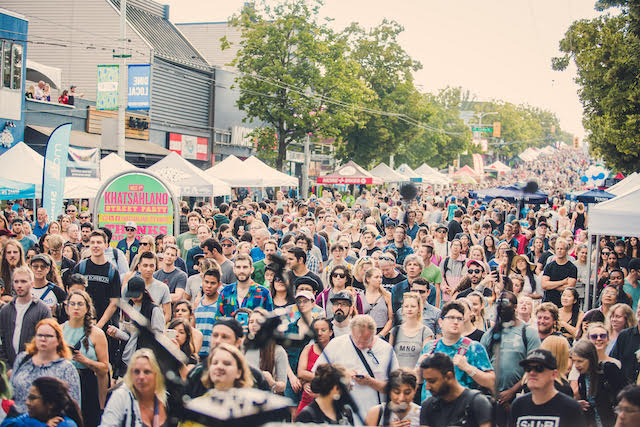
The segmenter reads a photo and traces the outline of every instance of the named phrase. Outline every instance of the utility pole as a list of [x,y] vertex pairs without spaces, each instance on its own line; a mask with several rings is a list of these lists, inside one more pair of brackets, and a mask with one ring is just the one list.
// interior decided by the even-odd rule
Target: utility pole
[[120,29],[121,51],[119,56],[120,58],[118,96],[119,102],[118,113],[117,136],[117,154],[123,159],[125,159],[125,115],[127,92],[127,75],[126,56],[125,51],[127,46],[126,39],[126,14],[127,0],[120,0]]
[[310,135],[308,131],[304,143],[304,159],[302,175],[302,199],[308,199],[309,183],[310,156]]

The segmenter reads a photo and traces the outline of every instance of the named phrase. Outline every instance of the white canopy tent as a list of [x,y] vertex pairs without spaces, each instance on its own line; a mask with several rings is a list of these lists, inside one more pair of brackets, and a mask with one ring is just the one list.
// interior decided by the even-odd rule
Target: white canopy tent
[[95,197],[102,184],[115,175],[125,171],[139,169],[116,154],[112,153],[100,160],[100,179],[80,178],[76,178],[70,177],[65,179],[64,198],[67,199],[88,198],[90,199]]
[[176,153],[172,151],[164,158],[148,168],[149,171],[155,173],[169,185],[178,197],[202,197],[223,196],[231,194],[231,187],[226,183],[216,178],[209,175]]
[[498,160],[487,167],[488,169],[492,169],[496,171],[501,174],[507,173],[507,172],[511,171],[511,168],[502,162]]
[[431,184],[440,185],[447,185],[451,183],[451,179],[425,163],[422,164],[422,165],[415,169],[415,173],[423,177],[422,182]]
[[416,179],[420,179],[421,178],[419,174],[418,174],[405,163],[402,163],[396,170],[396,172],[404,176],[409,180],[412,178]]
[[383,162],[378,165],[369,171],[370,174],[381,179],[386,183],[397,183],[404,182],[408,181],[408,178],[398,173],[391,168],[385,163]]
[[43,178],[44,162],[44,157],[23,142],[19,142],[0,156],[0,177],[23,183],[35,184],[36,188],[36,197],[40,199]]
[[640,187],[640,174],[636,172],[628,176],[624,179],[611,187],[607,189],[607,191],[618,196],[626,193],[636,188]]
[[256,171],[252,169],[250,165],[245,163],[232,154],[222,161],[205,171],[205,175],[216,178],[225,182],[232,187],[264,187],[262,179]]
[[282,186],[293,187],[297,187],[299,183],[296,177],[288,175],[269,166],[254,156],[251,156],[242,162],[251,168],[254,174],[261,176],[263,182],[261,186],[266,187],[278,187]]
[[62,91],[61,78],[62,72],[60,68],[44,65],[29,59],[26,59],[26,80],[36,82],[43,81],[51,86],[51,88]]

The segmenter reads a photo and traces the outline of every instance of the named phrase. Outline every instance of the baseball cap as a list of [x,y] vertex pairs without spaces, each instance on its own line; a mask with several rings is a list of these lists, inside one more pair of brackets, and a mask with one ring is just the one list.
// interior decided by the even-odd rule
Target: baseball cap
[[303,297],[309,299],[307,300],[313,301],[315,300],[314,296],[312,292],[307,290],[300,290],[295,294],[295,298]]
[[237,240],[232,236],[228,236],[230,237],[224,237],[220,239],[220,243],[224,242],[225,241],[230,241],[233,245],[237,244]]
[[133,276],[128,282],[127,286],[127,290],[125,294],[125,298],[139,298],[144,292],[146,287],[143,279],[139,276]]
[[199,260],[198,259],[206,257],[204,253],[200,253],[193,256],[194,261],[195,260]]
[[318,281],[311,277],[307,276],[301,276],[296,279],[294,283],[294,289],[297,289],[300,285],[304,284],[308,284],[311,285],[315,292],[319,292],[323,289],[322,288]]
[[388,227],[395,227],[397,226],[397,222],[394,220],[390,218],[386,218],[384,224],[385,228]]
[[45,264],[50,267],[51,265],[51,259],[47,255],[41,254],[37,254],[31,258],[31,262],[32,264],[37,261],[43,262]]
[[438,224],[435,230],[437,231],[442,229],[447,230],[449,229],[443,224]]
[[483,264],[483,263],[477,260],[471,259],[472,260],[468,260],[466,264],[467,269],[472,265],[476,265],[481,267],[483,270],[484,272],[485,268]]
[[221,317],[215,322],[214,326],[221,325],[229,327],[234,333],[236,337],[236,339],[240,338],[244,336],[243,328],[239,321],[233,318],[227,317]]
[[557,369],[557,363],[556,359],[552,353],[548,350],[542,349],[537,349],[530,351],[526,359],[520,361],[519,364],[520,366],[525,367],[533,363],[538,363],[551,370]]
[[252,210],[248,210],[244,213],[243,217],[249,216],[252,215],[250,216],[254,216],[256,215],[254,211]]
[[22,218],[16,217],[18,218],[15,218],[12,222],[12,224],[16,223],[20,223],[22,224],[24,222]]
[[329,299],[332,303],[336,301],[343,300],[348,301],[352,306],[353,304],[353,297],[351,293],[348,291],[344,290],[339,292]]
[[132,221],[127,221],[125,225],[125,229],[127,228],[131,228],[131,227],[137,230],[137,226],[136,222]]

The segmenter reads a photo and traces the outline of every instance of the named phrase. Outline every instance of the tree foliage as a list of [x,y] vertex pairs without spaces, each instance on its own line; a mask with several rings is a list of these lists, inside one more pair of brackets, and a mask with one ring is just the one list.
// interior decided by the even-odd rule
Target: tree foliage
[[612,7],[618,7],[619,14],[605,14],[590,20],[576,20],[569,28],[560,42],[560,49],[565,55],[552,59],[552,67],[557,70],[564,70],[573,59],[577,67],[577,82],[580,86],[579,95],[584,108],[583,124],[588,133],[587,137],[592,153],[602,157],[609,166],[628,172],[638,170],[640,166],[640,87],[638,86],[640,65],[640,4],[636,1],[614,0],[601,0],[596,3],[597,10],[606,10]]
[[[342,128],[359,124],[359,112],[343,107],[344,104],[361,104],[370,94],[358,77],[358,64],[349,58],[347,40],[343,34],[336,33],[318,19],[319,1],[292,0],[271,7],[264,2],[246,5],[240,13],[232,18],[231,24],[242,29],[241,49],[232,63],[242,74],[235,82],[241,93],[236,105],[246,113],[249,119],[258,119],[274,129],[278,137],[276,167],[281,170],[286,156],[287,147],[294,141],[302,141],[307,133],[321,134],[326,137],[338,136]],[[223,39],[223,47],[229,44]]]

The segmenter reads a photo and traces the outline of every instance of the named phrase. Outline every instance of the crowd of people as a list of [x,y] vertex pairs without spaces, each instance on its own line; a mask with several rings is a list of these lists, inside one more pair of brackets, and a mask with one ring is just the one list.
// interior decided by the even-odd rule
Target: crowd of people
[[[152,330],[169,338],[186,356],[179,373],[190,399],[207,399],[211,392],[253,387],[290,398],[290,420],[307,423],[408,426],[599,426],[640,426],[639,348],[640,248],[637,237],[608,236],[599,241],[590,260],[587,253],[588,215],[583,204],[566,201],[563,193],[579,185],[578,175],[588,160],[573,153],[527,163],[505,179],[524,179],[536,175],[550,195],[547,205],[515,206],[501,200],[473,200],[465,187],[442,191],[425,189],[406,200],[398,189],[364,189],[356,194],[326,190],[303,201],[276,191],[272,198],[255,201],[250,198],[215,205],[182,203],[179,235],[140,235],[135,221],[125,223],[123,240],[112,242],[112,229],[96,228],[86,207],[69,204],[61,217],[51,221],[42,207],[30,219],[21,201],[7,204],[0,217],[0,278],[2,282],[0,317],[0,355],[8,376],[1,390],[4,424],[22,426],[34,419],[51,426],[164,426],[172,409],[159,359],[130,318],[117,308],[121,299],[146,318]],[[282,324],[278,330],[260,330],[277,316]],[[590,283],[595,285],[597,305],[591,308]]]

